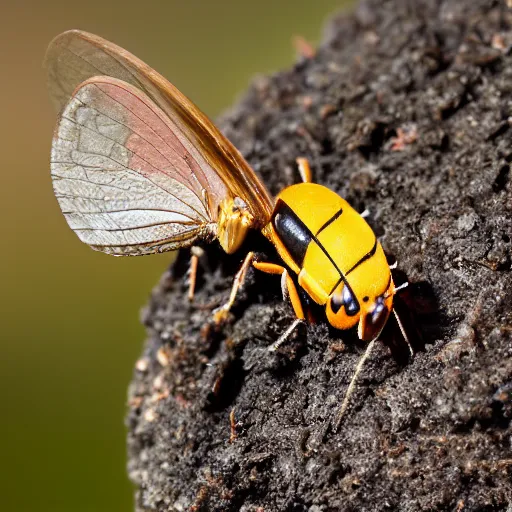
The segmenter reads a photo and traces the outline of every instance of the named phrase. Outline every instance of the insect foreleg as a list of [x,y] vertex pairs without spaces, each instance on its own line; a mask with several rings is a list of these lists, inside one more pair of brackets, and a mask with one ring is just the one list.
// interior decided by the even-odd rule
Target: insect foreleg
[[240,269],[237,273],[235,277],[228,302],[219,308],[214,311],[213,317],[216,324],[220,324],[224,322],[227,318],[231,308],[235,302],[236,296],[239,290],[243,284],[246,276],[247,271],[253,260],[254,256],[254,252],[249,252],[245,258],[243,263]]

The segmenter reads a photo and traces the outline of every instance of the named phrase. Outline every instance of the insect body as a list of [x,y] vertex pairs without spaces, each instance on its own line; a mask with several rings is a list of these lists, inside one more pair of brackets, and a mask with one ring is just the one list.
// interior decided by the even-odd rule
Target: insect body
[[381,246],[365,220],[340,197],[325,187],[309,183],[311,174],[306,160],[298,160],[305,183],[285,188],[274,200],[241,155],[202,112],[163,77],[125,50],[97,36],[79,31],[60,34],[49,46],[46,61],[51,96],[60,113],[52,144],[51,171],[55,194],[68,223],[81,240],[95,249],[114,255],[144,255],[193,245],[196,241],[217,239],[226,252],[231,253],[239,248],[249,228],[259,230],[274,244],[285,265],[253,261],[250,253],[236,278],[228,303],[214,314],[217,321],[225,319],[250,264],[263,271],[282,275],[283,290],[288,293],[299,322],[305,317],[296,287],[287,270],[297,274],[298,284],[316,303],[325,306],[328,323],[341,330],[357,326],[360,339],[372,342],[378,337],[391,311],[395,287]]
[[317,184],[303,183],[286,188],[278,195],[271,221],[262,231],[274,244],[279,254],[287,266],[298,275],[298,283],[316,303],[325,306],[327,318],[331,325],[339,329],[348,329],[358,325],[358,334],[361,340],[369,341],[378,336],[391,312],[394,288],[391,272],[382,248],[368,224],[345,200],[327,188]]

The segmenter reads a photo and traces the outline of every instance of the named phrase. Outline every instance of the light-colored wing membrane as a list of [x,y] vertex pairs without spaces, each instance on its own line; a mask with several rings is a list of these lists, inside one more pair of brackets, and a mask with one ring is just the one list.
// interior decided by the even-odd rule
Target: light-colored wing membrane
[[51,170],[55,194],[68,223],[82,241],[98,250],[115,255],[138,255],[174,249],[192,244],[198,237],[212,235],[216,226],[216,211],[210,212],[209,194],[226,197],[227,190],[217,174],[206,176],[199,164],[190,153],[188,140],[184,139],[172,122],[142,91],[122,81],[107,77],[96,77],[85,82],[77,89],[61,114],[54,136],[51,159]]
[[[203,169],[209,168],[221,178],[233,197],[238,196],[244,200],[254,217],[254,228],[261,228],[269,221],[273,208],[273,201],[264,186],[238,151],[221,133],[215,126],[195,105],[164,78],[150,67],[127,51],[95,35],[73,29],[56,37],[49,46],[45,60],[51,97],[57,108],[62,109],[77,87],[84,81],[95,76],[108,76],[119,79],[143,91],[172,121],[179,131],[190,143],[189,152]],[[212,189],[213,201],[218,204],[223,198],[216,195]]]
[[77,30],[71,30],[61,34],[52,40],[47,50],[44,63],[47,73],[48,86],[51,99],[58,113],[63,109],[78,86],[90,78],[97,76],[109,76],[123,81],[144,90],[143,84],[138,81],[136,75],[131,72],[129,68],[125,67],[119,57],[125,50],[112,44],[118,52],[112,52],[103,42],[102,38]]

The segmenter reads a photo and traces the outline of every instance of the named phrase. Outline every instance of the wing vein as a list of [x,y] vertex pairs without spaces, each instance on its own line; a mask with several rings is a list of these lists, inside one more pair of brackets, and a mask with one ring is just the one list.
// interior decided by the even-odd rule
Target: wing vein
[[[177,211],[165,209],[141,207],[142,208],[126,208],[110,210],[85,211],[62,211],[63,214],[72,214],[79,213],[82,215],[94,215],[103,214],[118,213],[134,211],[149,212],[149,211],[167,213],[173,213],[181,215],[188,218],[193,223],[198,224],[197,220],[184,213]],[[96,200],[101,201],[102,199],[88,197],[82,196],[74,196],[62,194],[55,194],[56,198],[77,198],[91,200]]]
[[[94,107],[84,103],[80,98],[74,97],[78,102],[85,107],[95,111],[97,114],[101,115],[115,123],[124,127],[132,133],[136,133],[139,137],[145,141],[157,151],[162,157],[165,160],[172,166],[173,166],[172,162],[164,155],[152,144],[145,138],[141,136],[139,132],[134,131],[130,126],[117,120]],[[122,145],[114,139],[110,138],[103,134],[98,130],[94,130],[87,126],[78,122],[77,120],[62,116],[65,119],[91,131],[93,133],[101,136],[105,139],[114,142],[127,150],[133,155],[137,155],[138,157],[152,168],[158,171],[159,170],[169,177],[169,174],[161,169],[157,168],[144,158],[127,147]],[[201,197],[196,192],[188,180],[187,181],[191,186],[187,187],[196,197],[204,206],[204,204]],[[153,183],[155,183],[146,176],[143,176]],[[114,99],[112,100],[115,101],[122,106],[122,104]],[[183,177],[181,173],[177,173],[182,177]],[[138,171],[131,169],[135,172]],[[97,156],[103,156],[102,154]],[[181,201],[178,197],[177,199]],[[193,173],[192,168],[191,171]]]
[[[147,176],[138,172],[137,170],[127,167],[121,162],[110,156],[89,152],[87,154],[98,156],[119,165],[127,172],[131,172],[146,179],[163,192],[173,197],[178,201],[195,211],[203,219],[207,220],[195,207],[187,203],[180,198],[157,183],[156,183]],[[134,153],[125,146],[120,145],[117,141],[85,125],[80,123],[76,120],[69,117],[62,116],[62,119],[65,119],[87,130],[121,146],[131,153],[133,155]],[[52,160],[51,163],[73,164],[82,168],[87,176],[86,169],[98,169],[95,167],[85,165],[72,160],[68,162],[56,161]],[[160,170],[139,155],[136,155],[149,166],[156,171]],[[55,177],[59,177],[63,179],[78,179],[52,173]],[[100,184],[90,180],[88,183],[94,184],[100,186],[116,186],[105,184]],[[199,197],[193,190],[187,187],[200,201],[204,205],[203,201]],[[127,189],[118,188],[121,190],[127,191]],[[115,120],[105,115],[114,122]],[[80,180],[86,182],[88,180]],[[166,173],[168,177],[170,176]]]
[[[135,231],[141,229],[159,226],[174,224],[178,224],[186,226],[193,225],[198,225],[196,222],[185,222],[168,221],[164,222],[159,222],[151,223],[143,225],[139,225],[132,227],[122,228],[118,227],[114,228],[95,228],[97,227],[89,228],[80,228],[76,227],[72,229],[75,231],[97,231],[112,232]],[[207,223],[206,223],[200,225],[199,224],[199,229],[204,227]]]
[[[187,166],[191,174],[191,177],[195,177],[195,172],[190,165],[188,159],[184,158],[177,154],[174,148],[168,144],[168,142],[141,118],[134,110],[128,107],[106,92],[100,89],[97,84],[94,85],[104,94],[111,98],[111,99],[122,107],[131,112],[133,116],[140,120],[145,126],[149,128],[156,138],[157,138],[176,155],[178,159],[184,162]],[[174,165],[167,156],[162,153],[151,141],[144,137],[137,131],[133,130],[133,128],[129,128],[132,132],[137,134],[140,138],[144,140],[172,166]],[[182,148],[190,154],[179,140],[174,133],[160,116],[158,116],[164,124],[176,138]],[[179,172],[177,173],[189,183],[191,187],[193,186],[188,176],[184,176]],[[144,101],[144,105],[151,110],[151,105],[149,105]],[[198,162],[194,158],[194,161],[200,170]],[[109,84],[111,85],[121,89],[118,85]],[[121,124],[128,128],[124,123],[118,123]],[[197,185],[202,186],[198,181]],[[138,98],[142,101],[143,101],[143,98]],[[110,119],[110,116],[105,116]],[[162,171],[166,174],[168,172]],[[192,159],[194,157],[190,155]]]
[[182,232],[179,236],[168,238],[164,237],[150,242],[144,242],[140,243],[138,242],[130,243],[100,244],[96,243],[90,245],[93,247],[149,247],[161,244],[166,241],[177,242],[185,240],[192,238],[198,234],[204,226],[186,231]]

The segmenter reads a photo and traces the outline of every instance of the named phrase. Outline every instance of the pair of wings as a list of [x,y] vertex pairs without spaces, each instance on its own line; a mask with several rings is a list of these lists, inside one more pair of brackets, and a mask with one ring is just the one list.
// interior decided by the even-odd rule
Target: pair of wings
[[45,59],[51,98],[60,113],[52,144],[51,171],[55,194],[68,223],[81,240],[97,250],[116,255],[138,255],[174,249],[190,245],[200,237],[216,231],[217,211],[221,200],[238,197],[243,199],[254,218],[254,228],[264,227],[272,212],[273,202],[267,190],[237,150],[193,103],[157,72],[125,50],[95,35],[75,30],[58,35],[50,44]]

